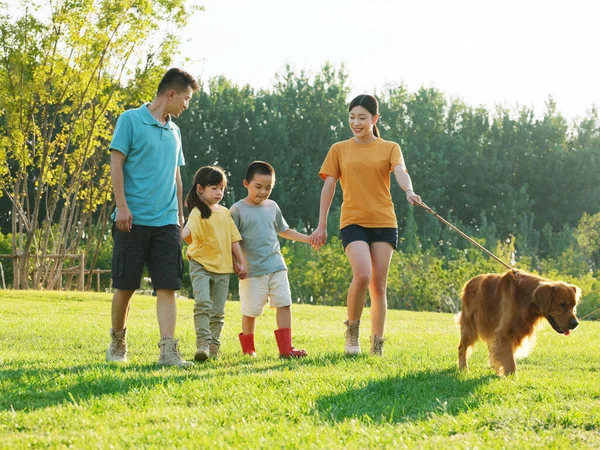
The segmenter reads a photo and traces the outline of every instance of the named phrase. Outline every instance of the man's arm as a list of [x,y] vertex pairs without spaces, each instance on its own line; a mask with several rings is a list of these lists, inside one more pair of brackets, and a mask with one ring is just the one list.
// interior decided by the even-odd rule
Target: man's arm
[[111,180],[117,208],[116,223],[117,229],[123,232],[130,232],[132,225],[132,215],[128,207],[124,191],[124,182],[123,167],[126,157],[124,154],[116,150],[111,150],[110,170],[111,174]]
[[178,200],[179,220],[179,224],[182,229],[185,222],[184,220],[183,199],[183,186],[180,171],[180,167],[177,167],[176,172],[176,176],[177,196]]

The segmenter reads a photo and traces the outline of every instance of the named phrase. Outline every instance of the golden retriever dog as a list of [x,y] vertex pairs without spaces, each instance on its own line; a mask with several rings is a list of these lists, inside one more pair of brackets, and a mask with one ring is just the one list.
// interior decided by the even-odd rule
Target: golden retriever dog
[[462,310],[459,321],[461,336],[458,352],[458,365],[460,369],[467,369],[467,361],[473,345],[479,338],[487,343],[490,363],[498,375],[507,375],[516,372],[515,353],[529,341],[533,342],[538,324],[545,318],[556,332],[567,335],[579,324],[574,310],[581,296],[581,290],[575,285],[553,281],[519,270],[509,270],[502,274],[485,274],[474,277],[465,284],[462,291]]

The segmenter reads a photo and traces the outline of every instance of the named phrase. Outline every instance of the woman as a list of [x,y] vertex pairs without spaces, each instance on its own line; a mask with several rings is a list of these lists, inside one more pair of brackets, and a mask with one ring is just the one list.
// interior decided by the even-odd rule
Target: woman
[[379,118],[379,104],[372,95],[358,95],[349,105],[349,125],[354,137],[348,140],[336,143],[331,147],[318,175],[324,180],[320,203],[320,214],[318,227],[311,236],[311,245],[318,246],[323,245],[327,238],[327,217],[339,178],[343,194],[340,224],[340,236],[353,273],[353,278],[347,294],[347,307],[348,313],[345,349],[347,355],[360,354],[359,327],[368,288],[371,300],[371,354],[383,355],[383,335],[387,309],[387,277],[393,251],[397,246],[398,237],[397,222],[390,192],[390,172],[394,173],[397,182],[406,193],[407,200],[411,205],[422,202],[420,196],[415,193],[398,144],[381,139],[376,124]]

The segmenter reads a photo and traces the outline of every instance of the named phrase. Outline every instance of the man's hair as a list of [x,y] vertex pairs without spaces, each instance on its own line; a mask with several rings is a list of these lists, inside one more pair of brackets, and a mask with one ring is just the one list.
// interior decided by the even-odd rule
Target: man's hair
[[164,75],[158,86],[157,95],[159,95],[169,90],[174,90],[180,93],[190,86],[195,91],[199,90],[199,85],[193,76],[184,70],[177,68],[171,68]]
[[272,183],[275,184],[275,171],[273,167],[269,163],[262,161],[254,161],[247,166],[245,176],[245,180],[249,183],[254,179],[255,174],[268,175],[272,176]]

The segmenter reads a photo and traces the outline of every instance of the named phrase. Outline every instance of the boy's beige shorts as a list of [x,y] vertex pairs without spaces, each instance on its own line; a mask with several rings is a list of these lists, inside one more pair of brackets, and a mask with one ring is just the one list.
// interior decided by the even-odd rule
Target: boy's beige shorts
[[292,303],[290,287],[287,275],[287,270],[283,270],[260,276],[247,278],[239,281],[239,292],[241,304],[241,311],[243,315],[250,317],[257,317],[263,314],[264,308],[268,301],[270,308],[276,308],[290,306]]

